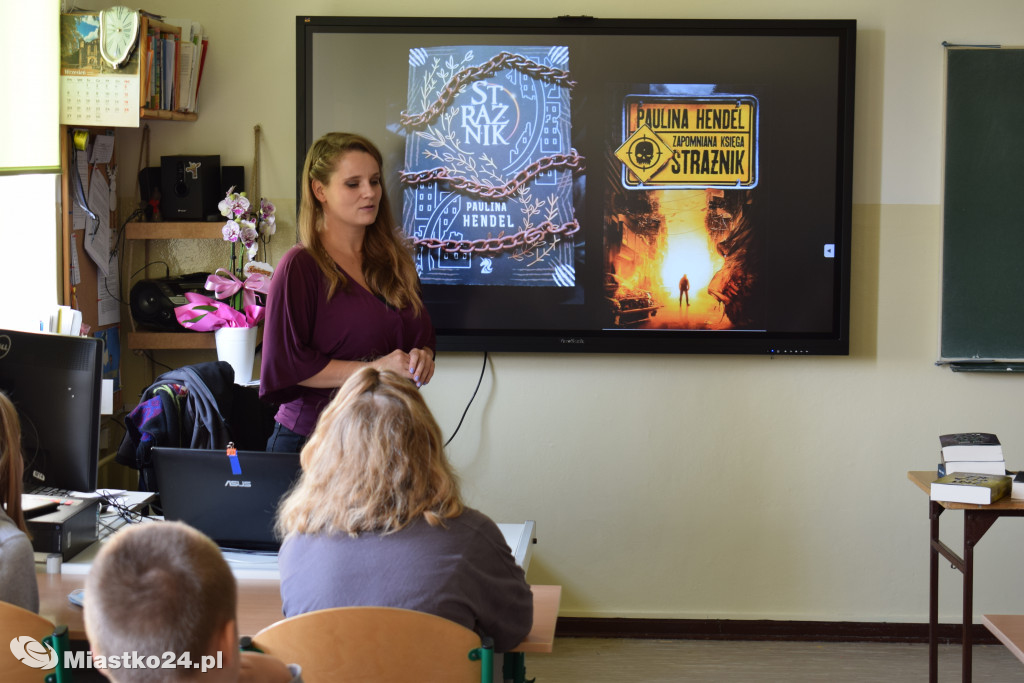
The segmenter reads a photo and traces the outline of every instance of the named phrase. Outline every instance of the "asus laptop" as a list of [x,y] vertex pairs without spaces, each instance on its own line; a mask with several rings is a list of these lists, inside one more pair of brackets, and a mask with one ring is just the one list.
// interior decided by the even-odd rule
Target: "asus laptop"
[[179,520],[196,528],[211,538],[222,548],[252,550],[277,551],[280,544],[272,532],[279,502],[300,474],[299,454],[272,452],[238,451],[233,463],[224,449],[212,450],[163,447],[154,447],[151,452],[163,515],[166,520]]

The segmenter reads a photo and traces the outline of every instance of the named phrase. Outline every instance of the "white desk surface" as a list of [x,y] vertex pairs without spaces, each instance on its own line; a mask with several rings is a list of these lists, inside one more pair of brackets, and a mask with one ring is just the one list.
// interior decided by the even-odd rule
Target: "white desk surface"
[[[232,551],[225,551],[223,553],[237,579],[264,579],[279,580],[277,553]],[[536,539],[536,526],[534,521],[528,520],[522,523],[497,523],[518,565],[527,571]],[[103,540],[91,545],[69,561],[62,563],[61,573],[73,575],[86,575]],[[37,563],[37,573],[45,573],[45,564]]]

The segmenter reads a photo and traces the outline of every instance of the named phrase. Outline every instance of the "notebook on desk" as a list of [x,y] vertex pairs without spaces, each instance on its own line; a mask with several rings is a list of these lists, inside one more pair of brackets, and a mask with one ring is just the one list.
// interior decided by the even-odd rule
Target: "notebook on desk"
[[151,452],[159,490],[160,506],[165,519],[182,521],[203,532],[223,548],[277,551],[280,542],[274,537],[273,528],[278,503],[300,474],[299,454],[271,452],[238,451],[233,464],[224,450],[154,447]]

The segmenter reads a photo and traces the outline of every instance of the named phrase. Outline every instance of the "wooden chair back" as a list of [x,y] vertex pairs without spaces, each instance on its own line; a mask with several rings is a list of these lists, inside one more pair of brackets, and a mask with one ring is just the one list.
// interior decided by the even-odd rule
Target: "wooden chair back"
[[[63,648],[58,646],[57,651],[58,663],[56,667],[45,668],[35,668],[24,663],[15,656],[11,641],[26,636],[32,638],[36,643],[28,643],[29,657],[38,661],[46,661],[48,650],[43,649],[41,643],[56,632],[54,624],[47,619],[35,613],[10,603],[0,602],[0,681],[7,683],[42,683],[52,676],[52,680],[69,681],[62,667]],[[27,644],[23,642],[22,649]]]
[[[262,630],[252,638],[255,647],[284,661],[301,665],[304,683],[355,681],[372,681],[376,683],[404,683],[411,680],[474,683],[491,680],[490,655],[480,657],[481,639],[475,632],[447,619],[416,611],[384,607],[343,607],[311,612],[282,620]],[[473,660],[470,653],[475,651],[482,661]]]

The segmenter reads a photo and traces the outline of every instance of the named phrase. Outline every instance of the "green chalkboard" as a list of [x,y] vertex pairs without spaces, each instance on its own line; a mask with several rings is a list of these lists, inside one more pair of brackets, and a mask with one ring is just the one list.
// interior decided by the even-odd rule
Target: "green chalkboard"
[[940,361],[1024,361],[1024,49],[986,49],[951,47],[947,49],[944,178],[942,294]]

